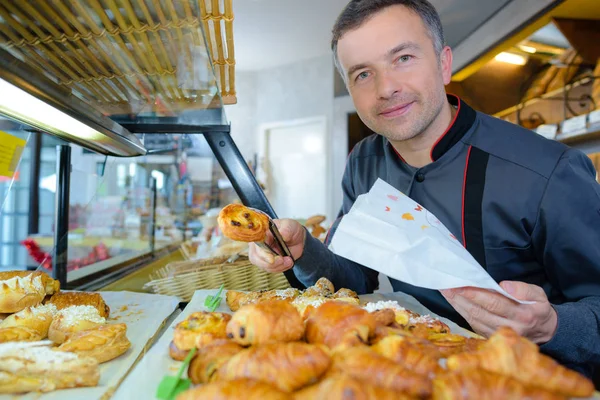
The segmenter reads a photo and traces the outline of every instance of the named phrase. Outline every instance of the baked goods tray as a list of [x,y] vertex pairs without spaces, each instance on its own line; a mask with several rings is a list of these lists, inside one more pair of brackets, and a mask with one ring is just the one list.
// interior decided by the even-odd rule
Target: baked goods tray
[[[178,307],[179,301],[178,297],[123,291],[125,292],[100,292],[111,311],[108,323],[125,323],[127,327],[127,336],[131,343],[131,346],[126,353],[115,359],[100,365],[100,381],[97,387],[66,389],[42,394],[34,393],[19,396],[13,395],[0,395],[0,400],[30,399],[41,400],[81,400],[109,399],[121,383],[125,377],[155,339],[161,328]],[[146,398],[133,396],[128,398]]]
[[[162,336],[150,349],[119,387],[113,398],[118,399],[154,399],[157,386],[163,376],[175,374],[182,362],[172,360],[169,355],[169,345],[173,337],[174,326],[193,312],[208,310],[203,304],[208,295],[216,295],[217,289],[207,289],[196,291],[185,309],[172,323]],[[400,305],[423,315],[427,314],[437,317],[411,296],[401,293],[389,293],[385,294],[373,294],[360,296],[361,304],[372,301],[395,300]],[[451,321],[441,318],[448,325],[452,332],[469,336],[474,335]],[[226,303],[223,296],[223,300],[220,305],[215,311],[232,313]]]

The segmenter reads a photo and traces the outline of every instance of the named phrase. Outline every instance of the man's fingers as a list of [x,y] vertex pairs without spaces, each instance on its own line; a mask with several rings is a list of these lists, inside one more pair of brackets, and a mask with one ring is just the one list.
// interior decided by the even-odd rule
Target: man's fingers
[[547,301],[547,297],[543,289],[537,285],[533,285],[522,282],[516,281],[504,281],[499,284],[502,288],[514,297],[520,300],[533,301]]
[[271,264],[273,264],[276,258],[270,253],[259,247],[254,243],[249,243],[249,257],[251,262],[259,267],[264,268]]
[[489,290],[476,288],[465,288],[458,294],[471,302],[478,305],[487,311],[502,317],[508,317],[514,313],[518,307],[517,303],[498,293]]

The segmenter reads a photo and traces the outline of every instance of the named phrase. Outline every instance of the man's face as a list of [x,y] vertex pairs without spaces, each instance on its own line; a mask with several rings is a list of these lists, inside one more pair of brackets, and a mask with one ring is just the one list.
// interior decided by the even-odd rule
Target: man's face
[[411,139],[425,131],[440,113],[446,100],[444,85],[450,82],[452,56],[449,48],[445,48],[440,56],[436,54],[432,40],[423,22],[419,16],[403,6],[397,5],[388,7],[375,15],[358,28],[344,34],[338,42],[338,57],[344,73],[348,88],[360,117],[369,128],[393,141],[401,141]]

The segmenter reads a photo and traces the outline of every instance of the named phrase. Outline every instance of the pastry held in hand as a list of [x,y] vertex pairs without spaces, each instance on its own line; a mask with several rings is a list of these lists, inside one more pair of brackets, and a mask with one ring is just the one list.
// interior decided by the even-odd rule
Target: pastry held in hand
[[453,355],[447,359],[447,368],[454,371],[481,369],[502,375],[511,377],[527,385],[532,386],[571,397],[591,397],[594,391],[594,385],[590,380],[576,372],[563,367],[551,358],[540,353],[537,345],[523,337],[519,336],[515,331],[507,327],[502,327],[495,332],[476,352]]
[[70,352],[83,356],[93,358],[99,363],[103,363],[116,358],[123,354],[130,348],[131,344],[126,335],[127,327],[123,322],[119,324],[104,325],[94,329],[79,332],[73,335],[56,349],[57,351]]
[[295,393],[293,399],[296,400],[411,400],[413,397],[394,391],[378,387],[372,384],[368,381],[363,381],[342,373],[338,373],[324,379],[316,384],[301,390]]
[[249,348],[233,356],[218,372],[218,380],[229,380],[241,378],[249,378],[269,383],[285,392],[291,392],[316,382],[323,375],[330,365],[330,358],[325,349],[319,346],[298,342],[276,343]]
[[173,336],[173,340],[170,346],[170,354],[173,359],[181,361],[184,360],[188,353],[193,348],[201,348],[216,340],[225,339],[227,335],[227,324],[231,319],[231,315],[226,313],[201,311],[193,313],[176,325]]
[[44,340],[44,342],[16,342],[0,344],[0,393],[23,393],[36,391],[45,392],[67,388],[94,386],[98,384],[100,376],[98,364],[93,358],[80,357],[76,354],[54,351],[48,346],[52,343]]
[[433,394],[433,400],[486,400],[509,399],[546,400],[566,400],[565,396],[547,391],[538,388],[530,387],[512,378],[492,373],[479,369],[470,369],[465,371],[455,372],[448,372],[438,375],[433,382],[434,387]]
[[306,326],[305,335],[307,342],[317,344],[324,344],[332,349],[338,347],[341,349],[367,343],[370,336],[374,330],[377,324],[375,317],[359,306],[333,300],[325,303],[321,305],[310,313],[306,321]]
[[78,332],[90,329],[94,329],[106,323],[106,319],[101,317],[97,309],[92,306],[85,305],[83,306],[71,306],[58,311],[53,320],[49,328],[48,334],[48,338],[57,344],[61,344],[74,334]]
[[39,272],[19,271],[7,271],[5,272],[0,272],[0,313],[13,313],[18,312],[28,307],[40,304],[46,295],[51,294],[59,290],[59,282],[50,278],[47,274]]
[[207,383],[213,381],[217,378],[219,369],[232,357],[244,349],[242,346],[232,341],[222,339],[211,343],[200,349],[196,355],[191,361],[187,373],[193,384]]
[[300,340],[304,334],[304,322],[296,308],[286,301],[280,300],[272,300],[268,301],[249,305],[243,307],[237,311],[227,325],[227,336],[239,344],[244,346],[265,344],[272,342],[290,342]]
[[289,399],[287,394],[264,382],[248,379],[235,379],[237,380],[216,382],[200,386],[186,391],[177,396],[176,400],[236,400],[240,399],[249,400],[284,400]]
[[[6,333],[11,329],[15,332],[22,332],[31,331],[36,333],[30,336],[26,334],[25,337],[30,337],[23,340],[40,340],[46,338],[53,318],[57,311],[55,305],[37,305],[39,306],[29,307],[17,313],[9,315],[6,319],[0,322],[0,342],[4,342],[10,335]],[[13,329],[15,328],[27,328],[25,329]],[[20,336],[21,334],[16,335]]]
[[110,313],[110,309],[102,297],[99,293],[81,292],[60,292],[53,295],[46,303],[55,305],[58,311],[71,306],[81,306],[85,305],[92,306],[97,309],[100,316],[104,318],[108,318]]
[[258,211],[249,208],[241,204],[229,204],[220,211],[218,218],[218,225],[224,235],[232,240],[244,242],[263,242],[269,229],[269,220],[268,216]]

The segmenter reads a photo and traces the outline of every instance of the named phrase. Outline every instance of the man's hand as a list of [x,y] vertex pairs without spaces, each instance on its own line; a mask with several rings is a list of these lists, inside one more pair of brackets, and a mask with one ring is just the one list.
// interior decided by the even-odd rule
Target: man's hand
[[442,294],[461,316],[468,322],[475,331],[483,336],[488,337],[496,331],[500,326],[509,326],[521,335],[538,344],[547,343],[553,336],[557,326],[557,314],[542,288],[537,286],[515,281],[504,281],[499,284],[504,290],[519,300],[535,301],[535,304],[519,304],[496,292],[488,290],[470,287],[442,290]]
[[[295,220],[289,219],[273,220],[286,243],[294,259],[300,258],[303,253],[306,231],[302,225]],[[251,263],[271,273],[277,273],[285,271],[293,267],[293,260],[289,257],[274,256],[260,247],[253,243],[249,243],[249,258]],[[267,232],[267,236],[265,241],[272,249],[278,249],[270,232]]]

